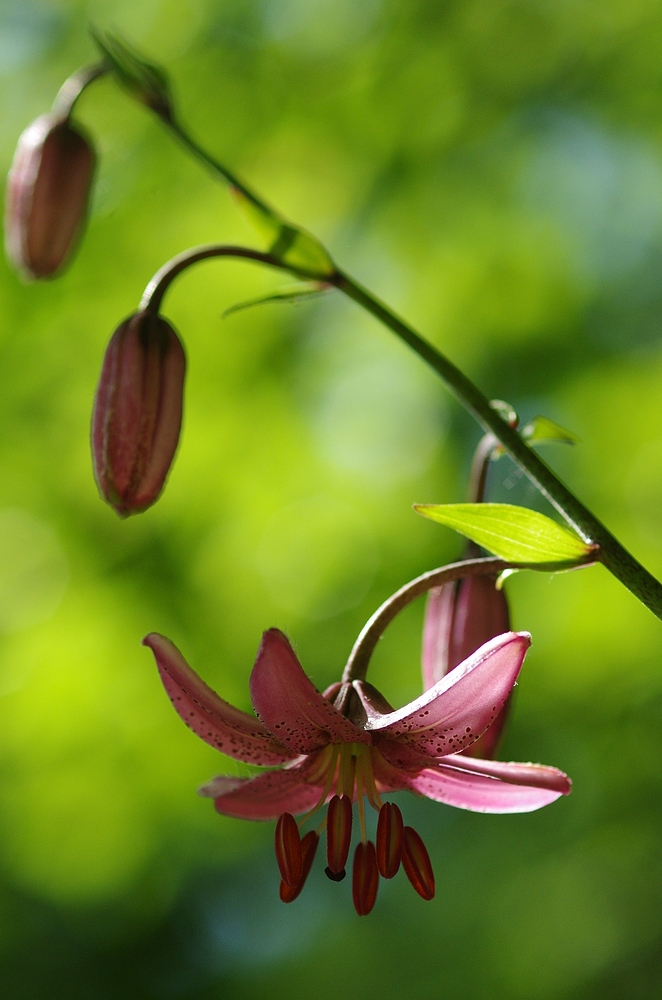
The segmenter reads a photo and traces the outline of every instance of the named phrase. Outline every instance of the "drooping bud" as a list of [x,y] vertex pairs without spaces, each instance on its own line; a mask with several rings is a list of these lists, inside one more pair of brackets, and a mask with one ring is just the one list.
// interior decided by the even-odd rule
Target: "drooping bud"
[[8,179],[5,216],[5,239],[8,258],[24,277],[35,279],[52,277],[64,266],[74,249],[84,227],[96,161],[94,149],[86,135],[65,116],[48,113],[36,119],[20,136]]
[[401,812],[398,806],[393,803],[387,802],[382,805],[379,813],[376,838],[376,856],[379,872],[385,879],[391,879],[397,874],[401,862],[404,826]]
[[[510,630],[510,618],[507,600],[503,590],[497,590],[494,577],[476,576],[464,578],[429,591],[425,615],[422,664],[424,689],[428,689],[488,640]],[[487,731],[465,751],[469,755],[489,758],[495,754],[508,714],[510,704],[508,700]]]
[[431,900],[435,894],[435,880],[428,852],[420,836],[412,827],[406,826],[403,833],[402,864],[408,878],[417,893],[425,900]]
[[107,347],[96,397],[92,425],[92,449],[95,477],[102,497],[122,516],[143,511],[155,502],[161,492],[178,444],[182,418],[183,390],[186,363],[183,347],[174,329],[165,319],[146,310],[134,314],[122,323],[114,333]]
[[289,903],[295,900],[302,890],[312,866],[316,853],[319,841],[319,837],[315,831],[310,831],[305,835],[301,841],[302,867],[301,875],[296,885],[291,886],[283,880],[281,880],[280,887],[280,897],[283,902]]
[[327,851],[328,875],[334,880],[339,880],[335,877],[341,874],[343,878],[350,847],[352,826],[352,803],[350,797],[334,795],[331,799],[328,806],[326,827],[327,835]]
[[303,854],[301,841],[298,828],[294,817],[289,813],[283,813],[278,819],[275,832],[275,852],[282,880],[288,887],[296,888],[302,876],[303,866]]
[[369,914],[374,906],[377,895],[379,880],[379,874],[376,857],[375,847],[370,840],[365,843],[361,842],[357,845],[354,857],[353,870],[353,900],[356,911],[359,916]]

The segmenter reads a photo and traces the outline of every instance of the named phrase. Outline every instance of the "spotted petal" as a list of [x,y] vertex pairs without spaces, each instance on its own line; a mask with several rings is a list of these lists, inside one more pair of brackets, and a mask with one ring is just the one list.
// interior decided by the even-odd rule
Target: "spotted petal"
[[523,763],[484,761],[462,756],[450,755],[434,767],[424,768],[416,774],[403,772],[380,762],[374,771],[379,786],[385,790],[407,789],[451,806],[477,812],[498,814],[530,812],[547,805],[571,791],[571,781],[564,773],[555,768]]
[[292,768],[285,768],[281,770],[270,770],[251,779],[243,779],[242,783],[215,799],[216,810],[223,814],[237,818],[262,821],[277,819],[284,811],[295,815],[307,812],[318,803],[323,792],[323,785],[306,783],[306,765],[298,765]]
[[250,680],[251,699],[256,712],[269,731],[289,749],[299,754],[309,754],[330,744],[358,742],[371,744],[371,737],[337,711],[335,707],[320,694],[306,675],[284,634],[275,628],[264,633]]
[[385,737],[406,743],[428,757],[437,758],[458,752],[475,742],[495,719],[515,684],[530,642],[530,634],[509,632],[490,640],[445,676],[419,698],[400,709],[386,714],[380,714],[364,700],[368,718],[365,725],[366,730],[380,734],[380,745]]
[[143,639],[143,644],[149,647],[154,654],[162,681],[175,709],[186,724],[207,743],[227,755],[244,762],[265,766],[282,764],[295,758],[296,754],[278,742],[255,717],[232,706],[221,698],[199,678],[187,663],[172,642],[159,634],[151,633]]

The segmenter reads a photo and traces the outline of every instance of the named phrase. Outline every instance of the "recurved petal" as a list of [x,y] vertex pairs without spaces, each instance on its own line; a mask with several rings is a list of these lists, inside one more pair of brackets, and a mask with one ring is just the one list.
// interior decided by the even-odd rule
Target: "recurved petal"
[[520,813],[533,811],[551,803],[571,790],[570,778],[557,769],[540,765],[475,760],[461,756],[445,758],[454,766],[442,762],[434,768],[423,769],[416,775],[401,775],[402,786],[431,799],[456,807],[478,812],[491,813]]
[[297,755],[274,739],[256,718],[234,707],[222,699],[202,681],[186,662],[173,643],[159,634],[151,633],[143,639],[143,644],[149,647],[154,654],[162,681],[175,709],[186,724],[207,743],[227,755],[244,762],[263,766],[278,765],[294,759]]
[[240,787],[249,779],[224,775],[218,775],[202,785],[197,789],[197,794],[201,796],[215,799],[223,795]]
[[265,772],[252,779],[244,779],[242,784],[215,799],[216,810],[220,813],[237,818],[262,821],[277,819],[284,811],[295,815],[309,811],[318,803],[324,787],[307,783],[305,779],[307,768],[303,766]]
[[309,754],[327,745],[349,742],[371,743],[371,738],[337,711],[335,707],[320,694],[306,675],[284,634],[275,628],[264,633],[250,680],[251,699],[256,712],[269,731],[289,749],[298,754]]
[[419,698],[395,712],[368,717],[365,729],[406,743],[427,756],[437,758],[458,752],[473,744],[494,720],[505,702],[515,683],[530,643],[530,634],[510,632],[490,640],[446,675]]

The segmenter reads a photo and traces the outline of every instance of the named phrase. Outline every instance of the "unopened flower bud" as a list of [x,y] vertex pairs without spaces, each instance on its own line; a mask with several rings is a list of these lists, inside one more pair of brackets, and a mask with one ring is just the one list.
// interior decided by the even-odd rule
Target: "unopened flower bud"
[[161,492],[178,444],[182,417],[184,376],[186,363],[183,347],[175,331],[165,319],[146,310],[134,314],[122,323],[112,336],[106,351],[95,402],[92,425],[92,448],[95,477],[102,497],[122,516],[143,511],[155,502]]
[[[504,591],[496,589],[494,577],[476,576],[461,579],[430,591],[426,608],[423,641],[423,672],[424,688],[428,689],[487,641],[510,630],[510,619],[508,605]],[[494,756],[510,708],[507,701],[492,725],[466,752],[470,756],[490,757]]]
[[6,197],[5,225],[6,251],[11,262],[22,274],[31,279],[46,278],[55,275],[66,262],[76,245],[84,227],[96,161],[94,149],[82,131],[67,118],[48,112],[36,119],[21,135],[9,174]]

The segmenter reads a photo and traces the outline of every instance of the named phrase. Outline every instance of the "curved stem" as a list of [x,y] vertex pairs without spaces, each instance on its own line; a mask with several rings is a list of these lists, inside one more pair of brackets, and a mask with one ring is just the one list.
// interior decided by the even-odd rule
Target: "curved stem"
[[190,266],[201,261],[217,257],[225,257],[246,259],[292,273],[299,277],[308,277],[308,273],[283,264],[279,259],[271,254],[239,246],[210,244],[192,248],[177,255],[160,268],[148,284],[143,294],[139,308],[155,313],[159,311],[164,296],[171,282],[180,274]]
[[82,93],[91,83],[108,72],[108,67],[103,61],[83,67],[70,76],[60,88],[55,98],[52,108],[53,113],[64,118],[70,115],[76,102]]
[[[494,557],[467,559],[429,571],[409,582],[388,598],[369,619],[356,640],[342,675],[342,683],[365,678],[370,659],[385,629],[402,610],[415,599],[431,589],[462,578],[483,575],[496,576],[508,569],[522,570],[527,569],[544,572],[557,572],[562,568],[559,563],[547,564],[514,563]],[[587,566],[594,562],[594,557],[588,556],[583,563],[570,563],[567,568],[578,568],[582,565]]]

